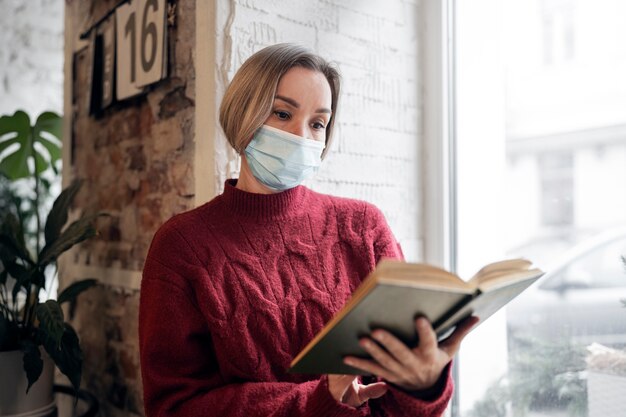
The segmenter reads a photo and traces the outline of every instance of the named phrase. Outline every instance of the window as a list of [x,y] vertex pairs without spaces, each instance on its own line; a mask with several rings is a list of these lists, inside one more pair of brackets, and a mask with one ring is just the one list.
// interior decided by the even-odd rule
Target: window
[[546,226],[567,227],[573,225],[573,191],[574,187],[573,180],[573,159],[571,151],[545,154],[538,157],[540,187],[541,191],[540,197],[541,207],[541,220],[542,226]]
[[575,48],[575,38],[574,34],[575,26],[574,18],[575,14],[575,3],[571,0],[543,0],[541,9],[542,21],[542,47],[544,64],[549,65],[569,61],[574,58]]
[[454,2],[453,95],[455,159],[450,179],[456,203],[456,247],[451,250],[460,276],[469,277],[483,264],[507,257],[526,257],[548,272],[539,282],[469,335],[458,357],[458,397],[452,412],[453,417],[548,417],[599,415],[590,396],[592,380],[586,380],[588,347],[595,342],[614,349],[626,347],[626,270],[621,256],[626,256],[626,81],[626,54],[620,53],[615,40],[625,33],[626,3],[615,0],[480,0],[469,2]]

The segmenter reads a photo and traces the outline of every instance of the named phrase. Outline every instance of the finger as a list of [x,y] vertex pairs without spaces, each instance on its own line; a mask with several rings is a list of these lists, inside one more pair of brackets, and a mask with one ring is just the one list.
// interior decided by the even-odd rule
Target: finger
[[372,338],[379,342],[400,365],[403,369],[417,361],[414,352],[410,349],[401,341],[389,332],[382,330],[375,330],[372,334]]
[[424,317],[419,317],[416,321],[416,328],[419,342],[417,348],[422,354],[429,355],[434,355],[438,349],[436,333],[434,331],[429,321]]
[[343,361],[347,365],[356,368],[371,374],[376,375],[384,379],[391,380],[395,380],[397,377],[374,361],[355,357],[351,356],[346,356]]
[[370,399],[374,399],[379,398],[385,394],[389,388],[387,384],[383,382],[379,382],[371,384],[360,386],[359,393],[359,399],[364,402]]
[[386,351],[373,341],[367,338],[364,338],[359,341],[359,343],[372,357],[376,362],[389,371],[394,374],[400,377],[404,375],[404,371],[405,367],[400,363]]
[[464,338],[472,329],[479,321],[479,318],[475,316],[471,316],[461,322],[450,336],[440,343],[439,347],[451,358],[457,353],[460,347],[460,343]]

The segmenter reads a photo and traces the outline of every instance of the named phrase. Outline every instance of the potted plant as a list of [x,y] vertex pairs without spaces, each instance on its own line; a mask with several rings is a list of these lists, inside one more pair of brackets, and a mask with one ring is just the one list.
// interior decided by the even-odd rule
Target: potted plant
[[[54,365],[69,378],[76,391],[80,385],[82,366],[82,353],[76,332],[65,320],[61,304],[73,302],[78,294],[95,284],[95,280],[91,279],[75,282],[61,292],[56,300],[46,298],[51,279],[56,279],[56,261],[59,256],[76,244],[96,235],[93,223],[97,214],[84,214],[66,227],[70,207],[80,187],[80,182],[75,182],[60,193],[45,216],[45,194],[49,192],[50,184],[44,174],[52,172],[58,176],[57,162],[61,155],[61,117],[51,112],[41,113],[33,126],[26,112],[18,111],[13,116],[0,116],[0,174],[3,178],[0,202],[2,206],[0,213],[0,370],[0,387],[0,415],[44,415],[46,409],[54,410],[52,383]],[[31,192],[23,196],[24,189]]]
[[[589,417],[611,417],[623,415],[623,411],[626,407],[626,397],[623,395],[626,390],[626,350],[612,348],[594,343],[587,348],[589,353],[586,359],[587,364],[587,368],[589,407]],[[626,270],[626,257],[622,256],[621,261]],[[623,306],[626,307],[626,300],[621,300]]]

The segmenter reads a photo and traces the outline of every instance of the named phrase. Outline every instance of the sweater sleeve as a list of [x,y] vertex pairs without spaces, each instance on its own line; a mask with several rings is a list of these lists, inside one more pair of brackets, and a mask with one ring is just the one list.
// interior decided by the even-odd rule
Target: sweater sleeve
[[181,416],[189,417],[210,415],[231,416],[328,416],[344,417],[361,416],[367,413],[368,409],[356,409],[338,402],[329,394],[327,377],[302,383],[272,382],[227,381],[220,374],[219,361],[213,348],[212,338],[206,319],[196,303],[192,288],[184,285],[183,275],[189,272],[186,261],[175,260],[175,265],[169,265],[172,256],[154,248],[168,246],[171,253],[175,247],[176,257],[183,258],[182,239],[169,239],[154,243],[145,264],[140,295],[139,322],[139,340],[145,411],[148,417]]
[[437,385],[433,388],[433,392],[429,394],[429,399],[427,400],[421,398],[418,393],[412,395],[396,387],[391,386],[387,394],[379,399],[369,401],[372,411],[372,415],[389,416],[403,416],[436,417],[442,416],[447,407],[453,392],[453,381],[450,374],[451,363],[443,370],[441,378]]

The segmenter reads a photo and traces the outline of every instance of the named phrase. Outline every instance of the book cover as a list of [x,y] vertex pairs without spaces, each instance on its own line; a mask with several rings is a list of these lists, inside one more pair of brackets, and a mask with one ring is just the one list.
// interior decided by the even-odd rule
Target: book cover
[[411,347],[418,343],[415,327],[415,318],[422,315],[428,318],[439,337],[448,335],[457,323],[472,315],[478,316],[482,322],[522,292],[543,274],[542,270],[531,268],[531,262],[521,259],[493,263],[483,268],[467,282],[447,271],[427,264],[415,264],[398,261],[383,260],[369,276],[364,280],[344,307],[293,360],[289,371],[295,373],[324,374],[366,374],[360,370],[343,364],[342,359],[348,355],[368,357],[367,353],[358,345],[359,338],[368,335],[376,328],[385,328]]

